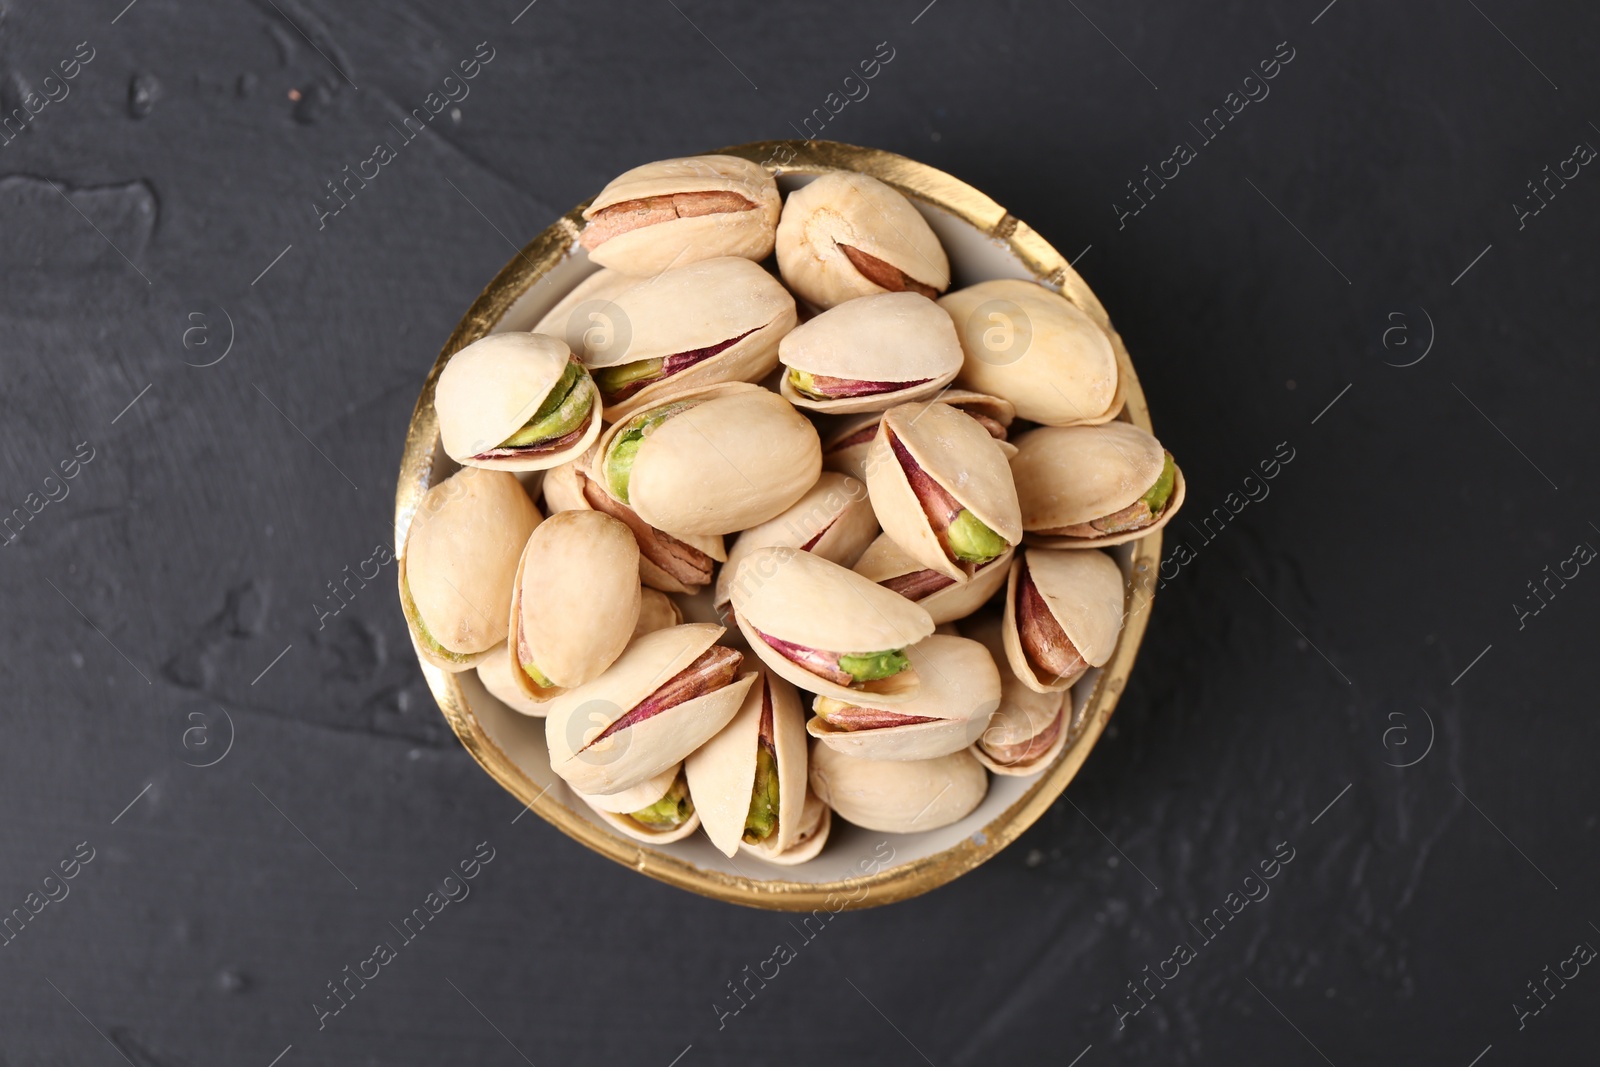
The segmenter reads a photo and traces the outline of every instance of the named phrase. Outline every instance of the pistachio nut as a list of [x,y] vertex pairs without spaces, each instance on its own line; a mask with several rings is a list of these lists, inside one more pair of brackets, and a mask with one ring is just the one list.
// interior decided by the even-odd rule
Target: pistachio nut
[[480,681],[491,696],[516,712],[533,717],[543,717],[546,712],[546,701],[531,699],[525,693],[515,674],[521,673],[509,652],[506,644],[498,645],[477,664],[476,670]]
[[1075,702],[1070,691],[1037,692],[1022,682],[1011,668],[1005,653],[1001,616],[987,613],[962,624],[965,633],[984,644],[995,660],[1001,677],[1001,702],[971,752],[992,773],[1009,776],[1030,776],[1051,765],[1063,750],[1078,737],[1085,722],[1088,701]]
[[[616,312],[613,302],[618,293],[640,282],[638,277],[607,269],[601,269],[585,277],[536,322],[531,332],[559,338],[565,341],[573,352],[581,354],[588,347],[625,347],[631,339],[631,323]],[[536,285],[548,284],[545,278]]]
[[936,829],[955,823],[973,812],[987,795],[988,779],[981,764],[966,750],[926,760],[907,761],[859,759],[825,745],[817,745],[811,756],[810,775],[813,790],[840,817],[862,828],[890,833],[911,833]]
[[812,705],[817,715],[806,724],[806,731],[823,744],[853,757],[878,760],[923,760],[965,749],[979,739],[1001,700],[1001,676],[990,653],[981,643],[961,637],[932,634],[906,652],[922,680],[919,691],[910,701],[882,707],[866,693],[848,700],[818,695]]
[[710,582],[717,562],[727,559],[721,535],[686,535],[682,538],[675,537],[646,523],[630,508],[611,497],[588,473],[597,450],[591,449],[584,457],[549,471],[544,483],[544,499],[551,514],[568,510],[596,510],[622,521],[633,534],[640,551],[640,578],[646,586],[663,592],[692,594]]
[[1006,657],[1013,672],[1027,687],[1042,693],[1066,690],[1091,667],[1103,666],[1114,653],[1124,616],[1124,583],[1122,570],[1111,556],[1101,552],[1073,552],[1028,548],[1014,558],[1008,578],[1002,634]]
[[708,836],[720,851],[732,858],[743,846],[764,856],[782,853],[792,845],[801,828],[807,781],[807,745],[803,708],[795,688],[764,669],[746,694],[740,709],[723,729],[685,760],[687,778]]
[[631,507],[643,521],[674,536],[718,535],[748,528],[781,514],[815,483],[820,473],[820,444],[812,424],[774,392],[746,383],[722,383],[671,395],[609,428],[602,435],[589,473],[616,500]]
[[832,414],[881,411],[903,402],[931,398],[953,380],[963,363],[962,349],[949,315],[932,302],[909,292],[890,292],[849,300],[830,309],[789,331],[778,344],[778,359],[786,367],[780,386],[783,397],[799,408]]
[[716,643],[724,628],[710,624],[685,624],[636,637],[611,667],[592,682],[564,691],[551,701],[544,726],[552,769],[580,793],[611,795],[636,786],[683,760],[723,728],[735,714],[756,677],[755,672],[739,673],[743,655]]
[[582,454],[600,434],[602,427],[598,393],[586,369],[572,356],[566,344],[557,338],[531,333],[503,333],[486,336],[455,353],[438,376],[434,400],[442,444],[449,457],[464,465],[519,471],[547,470]]
[[582,334],[580,356],[592,373],[603,400],[605,420],[612,423],[654,402],[664,394],[727,381],[759,382],[777,366],[779,340],[797,324],[795,301],[776,278],[748,259],[725,256],[676,267],[615,293],[605,314],[628,327]]
[[594,262],[636,275],[653,274],[673,265],[719,256],[737,256],[758,262],[772,252],[781,199],[774,178],[757,163],[725,155],[703,155],[655,162],[631,169],[611,181],[582,213],[586,223],[579,240]]
[[832,472],[825,472],[803,496],[781,514],[742,532],[730,548],[725,565],[718,574],[713,603],[715,610],[722,613],[728,604],[733,576],[743,558],[756,549],[777,545],[799,548],[845,566],[852,566],[879,531],[864,484],[855,479]]
[[667,594],[653,588],[641,588],[641,602],[639,616],[633,632],[634,637],[682,624],[684,620],[682,611],[678,604]]
[[553,514],[532,531],[518,565],[511,600],[508,630],[511,653],[519,669],[515,681],[528,698],[546,702],[559,690],[579,686],[596,678],[614,662],[633,637],[640,613],[639,549],[625,524],[598,511],[575,510]]
[[866,694],[884,704],[902,704],[914,697],[923,681],[906,650],[931,634],[935,624],[925,611],[910,601],[837,564],[793,547],[774,546],[754,550],[741,561],[730,588],[730,601],[738,627],[753,650],[776,674],[811,692],[849,701]]
[[949,293],[938,301],[954,320],[966,357],[957,380],[961,386],[1011,400],[1019,417],[1054,426],[1104,423],[1115,417],[1123,407],[1124,391],[1113,345],[1104,330],[1090,317],[1057,292],[1030,281],[997,278]]
[[[865,482],[866,460],[882,415],[880,411],[843,420],[822,442],[824,468],[849,475]],[[959,388],[946,388],[936,396],[938,401],[962,411],[978,421],[1001,445],[1008,457],[1015,454],[1015,447],[1007,441],[1009,429],[1015,417],[1015,408],[1009,401]]]
[[888,292],[914,292],[933,299],[949,286],[950,274],[947,256],[928,222],[904,195],[879,180],[859,173],[833,172],[818,177],[788,195],[776,232],[776,255],[782,277],[791,290],[819,309],[827,309],[854,298]]
[[689,791],[681,763],[668,769],[631,789],[607,796],[590,795],[574,791],[607,824],[630,838],[646,843],[660,845],[686,838],[701,826],[701,818]]
[[902,405],[885,413],[867,459],[866,479],[873,506],[883,529],[906,553],[923,566],[963,583],[971,579],[979,567],[997,558],[1022,539],[1019,504],[1005,453],[983,427],[968,415],[941,403]]
[[883,534],[874,540],[860,556],[853,568],[855,572],[919,604],[939,626],[966,617],[987,602],[1004,587],[1014,549],[1008,546],[1002,554],[977,566],[970,581],[959,583],[940,571],[927,568],[906,554],[890,536]]
[[452,673],[472,669],[507,638],[506,624],[518,557],[541,516],[513,474],[467,466],[430,488],[423,496],[412,517],[397,570],[403,612],[420,655],[430,664]]
[[1187,493],[1182,473],[1154,436],[1128,423],[1114,422],[1099,426],[1038,428],[1020,436],[1011,465],[1029,543],[1051,548],[1088,548],[1113,545],[1140,538],[1163,527],[1180,509]]
[[815,793],[807,782],[802,810],[799,819],[799,827],[788,847],[783,852],[772,852],[763,845],[741,845],[742,850],[756,854],[769,863],[785,866],[795,866],[816,858],[831,833],[832,811]]

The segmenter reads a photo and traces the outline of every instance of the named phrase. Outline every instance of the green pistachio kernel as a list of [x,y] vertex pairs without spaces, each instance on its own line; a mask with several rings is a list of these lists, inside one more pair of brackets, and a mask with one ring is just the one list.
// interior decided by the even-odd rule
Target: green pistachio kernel
[[666,794],[655,803],[637,811],[629,813],[629,817],[648,828],[656,830],[668,830],[680,826],[694,815],[694,806],[684,778],[680,773]]
[[520,667],[536,686],[543,689],[555,688],[555,684],[542,673],[535,664],[524,662],[519,662]]
[[1002,554],[1009,546],[1007,542],[968,510],[962,510],[947,529],[947,538],[950,549],[956,559],[964,562],[983,563],[993,559]]
[[648,381],[660,377],[665,362],[660,358],[636,361],[598,369],[594,373],[595,382],[602,393],[608,397],[614,397],[635,383]]
[[635,416],[613,439],[605,464],[607,480],[612,493],[623,503],[629,503],[629,486],[633,464],[643,440],[661,424],[692,405],[679,402]]
[[563,436],[579,428],[590,412],[593,402],[592,394],[585,386],[583,369],[575,362],[569,362],[563,374],[534,415],[527,423],[498,447],[505,448],[523,447]]
[[742,839],[747,843],[757,844],[769,837],[776,828],[779,808],[779,785],[775,755],[765,743],[757,747],[757,760],[756,773]]
[[1152,516],[1158,516],[1169,502],[1175,483],[1175,467],[1172,455],[1168,451],[1164,456],[1163,466],[1159,476],[1150,489],[1141,497],[1141,501],[1147,506]]
[[795,390],[812,399],[821,401],[829,398],[820,391],[812,374],[797,368],[790,368],[788,376],[790,384]]
[[840,655],[839,668],[849,674],[858,682],[868,682],[893,676],[908,669],[910,664],[902,649],[877,652]]

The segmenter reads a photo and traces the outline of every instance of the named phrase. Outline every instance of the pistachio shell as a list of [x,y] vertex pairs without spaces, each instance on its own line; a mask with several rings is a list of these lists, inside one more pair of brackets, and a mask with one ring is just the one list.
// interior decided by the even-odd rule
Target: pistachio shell
[[[553,514],[535,529],[519,562],[512,600],[509,630],[514,659],[526,646],[535,667],[559,689],[581,685],[597,677],[615,661],[632,638],[640,614],[639,551],[631,533],[622,522],[596,511],[574,510]],[[539,688],[520,668],[518,683],[528,697],[538,700],[554,695]]]
[[[838,471],[865,482],[866,461],[871,445],[871,438],[846,445],[846,441],[869,429],[875,429],[882,417],[882,412],[872,412],[842,420],[823,440],[823,460],[825,469]],[[984,418],[1008,430],[1015,417],[1015,408],[1009,401],[960,388],[947,388],[938,394],[937,401],[956,408],[976,417]],[[1017,449],[1007,441],[996,439],[1009,458]]]
[[692,698],[598,741],[601,733],[711,648],[724,629],[713,624],[686,624],[637,637],[608,671],[586,685],[567,690],[551,701],[546,719],[546,739],[553,770],[581,793],[608,795],[633,787],[680,761],[717,733],[736,712],[757,675],[748,671],[723,688]]
[[[938,721],[847,731],[818,716],[806,722],[806,731],[824,745],[856,758],[879,760],[924,760],[965,749],[979,739],[1001,699],[1001,678],[990,652],[978,642],[961,637],[934,634],[907,651],[922,682],[916,697],[887,709],[899,715],[933,718]],[[850,702],[865,709],[882,707],[867,696]]]
[[[801,497],[820,475],[820,444],[813,426],[777,394],[747,383],[724,383],[669,395],[663,402],[692,402],[695,406],[668,419],[644,439],[633,462],[628,503],[646,523],[681,538],[693,535],[718,535],[744,529],[775,517]],[[627,423],[613,424],[602,436],[590,475],[610,493],[603,467],[612,442]]]
[[718,609],[728,603],[732,578],[743,558],[756,549],[770,546],[811,547],[806,550],[832,562],[851,567],[878,532],[877,520],[869,501],[865,486],[855,479],[832,472],[825,472],[803,496],[781,514],[740,534],[728,553],[726,564],[718,574],[713,604]]
[[807,744],[802,705],[793,685],[763,670],[730,723],[685,760],[690,792],[708,835],[716,847],[731,858],[738,852],[750,807],[757,770],[757,752],[765,693],[770,693],[773,721],[773,744],[779,788],[777,827],[765,843],[775,854],[785,851],[800,832],[807,780]]
[[811,783],[818,796],[841,817],[863,828],[890,833],[907,833],[931,830],[955,823],[975,810],[987,792],[988,781],[982,765],[966,750],[927,760],[902,761],[858,759],[821,744],[811,753]]
[[608,795],[590,795],[573,790],[598,812],[625,814],[643,809],[662,799],[671,788],[682,770],[682,764],[678,763],[647,779],[632,788]]
[[525,715],[542,718],[546,712],[546,701],[533,699],[526,695],[516,675],[526,676],[516,665],[508,651],[507,644],[497,646],[477,664],[476,670],[480,680],[490,695],[513,710]]
[[1180,508],[1187,493],[1181,470],[1176,470],[1172,494],[1165,508],[1148,527],[1095,538],[1044,535],[1042,531],[1084,523],[1113,514],[1137,502],[1153,486],[1162,471],[1165,453],[1159,441],[1149,433],[1126,422],[1111,422],[1097,427],[1040,427],[1017,438],[1018,453],[1010,462],[1021,507],[1023,528],[1044,547],[1056,548],[1109,546],[1144,537],[1165,525]]
[[736,194],[753,204],[751,209],[673,218],[621,233],[588,250],[591,260],[634,274],[653,274],[670,266],[718,256],[736,256],[759,261],[772,252],[781,201],[775,181],[762,166],[746,160],[722,155],[704,155],[655,162],[631,169],[611,181],[584,212],[585,219],[592,219],[606,209],[627,202],[686,193],[723,192]]
[[669,844],[689,837],[702,826],[699,812],[693,813],[683,824],[666,831],[658,831],[647,828],[625,814],[606,812],[595,806],[595,798],[581,793],[577,795],[593,809],[600,820],[618,832],[637,841],[652,845]]
[[[473,668],[507,637],[506,625],[517,559],[541,516],[512,474],[469,466],[427,490],[412,518],[398,572],[403,603],[408,594],[416,617],[409,608],[406,612],[419,655],[433,665],[453,673]],[[427,633],[456,659],[437,655],[418,635],[419,618]]]
[[923,286],[942,292],[950,284],[948,258],[928,223],[905,196],[879,180],[857,173],[834,172],[822,175],[789,195],[783,208],[776,235],[776,256],[784,281],[796,294],[823,310],[857,297],[890,291],[863,275],[839,246],[849,246],[889,265]]
[[638,620],[633,633],[634,637],[683,624],[684,619],[682,610],[674,600],[665,593],[653,588],[642,588],[641,593],[641,602]]
[[740,841],[740,851],[754,855],[770,863],[783,866],[795,866],[815,858],[826,843],[831,830],[832,811],[808,785],[805,791],[803,807],[793,842],[782,852],[773,851],[769,840],[753,845]]
[[957,382],[962,386],[1007,399],[1014,404],[1018,417],[1056,426],[1107,422],[1121,410],[1123,399],[1115,353],[1108,337],[1095,321],[1054,290],[1021,279],[995,279],[947,294],[938,301],[954,320],[966,355]]
[[[972,637],[982,642],[994,658],[1001,677],[1002,699],[982,735],[970,751],[992,773],[1009,776],[1031,776],[1050,766],[1081,729],[1081,718],[1072,718],[1073,702],[1069,691],[1037,692],[1022,682],[1011,668],[1005,651],[1001,616],[987,614],[962,628]],[[1025,744],[1055,727],[1054,737],[1045,749],[1024,759],[1003,760],[996,751]]]
[[931,634],[935,625],[926,612],[914,603],[838,565],[791,547],[766,547],[750,553],[740,564],[729,595],[739,629],[762,661],[781,677],[810,692],[850,701],[869,692],[882,705],[903,703],[914,696],[920,683],[916,668],[861,686],[847,688],[804,669],[774,649],[762,635],[829,653],[870,653],[911,647]]
[[576,387],[590,393],[592,407],[585,419],[581,438],[560,450],[487,458],[475,458],[500,446],[536,414],[571,362],[567,345],[557,338],[531,333],[494,333],[466,346],[452,356],[438,378],[434,401],[443,448],[452,459],[465,465],[517,471],[547,470],[582,454],[601,433],[599,395],[586,372]]
[[777,366],[779,341],[795,326],[797,315],[794,299],[774,277],[749,259],[723,257],[676,267],[615,294],[608,312],[627,327],[587,333],[579,355],[590,368],[605,368],[693,352],[737,340],[722,351],[649,384],[622,400],[605,399],[604,418],[613,423],[671,393],[725,381],[758,382]]
[[[988,601],[1004,587],[1014,549],[1008,548],[1005,553],[978,568],[969,581],[946,586],[914,601],[939,625],[965,618]],[[855,572],[879,584],[910,573],[927,569],[907,555],[889,535],[881,534],[861,555],[854,567]]]
[[[587,335],[594,331],[597,344],[618,331],[619,321],[610,305],[618,294],[639,282],[639,278],[609,269],[602,269],[585,278],[550,309],[535,325],[532,332],[562,339],[575,354],[583,351]],[[571,316],[581,308],[584,312],[576,321]]]
[[[547,510],[551,513],[570,510],[594,510],[585,493],[589,470],[599,449],[592,448],[585,455],[548,472],[543,489]],[[634,534],[640,545],[639,567],[641,582],[650,589],[668,593],[693,594],[704,586],[700,584],[686,584],[651,559],[652,546],[658,546],[665,552],[667,542],[625,505],[612,500],[612,510],[625,522],[637,522],[646,529]],[[721,535],[686,535],[676,539],[717,562],[727,559]]]
[[779,385],[783,397],[799,408],[834,414],[885,410],[900,403],[933,397],[952,381],[962,366],[963,353],[948,313],[917,293],[890,292],[849,300],[822,313],[790,331],[778,344],[779,361],[786,367],[828,377],[870,382],[907,383],[898,390],[820,401],[797,391],[786,372]]
[[939,540],[905,470],[892,448],[888,436],[891,432],[925,473],[967,510],[1012,546],[1021,541],[1022,528],[1016,491],[1006,457],[994,439],[975,420],[946,404],[906,404],[886,412],[867,458],[867,483],[874,510],[884,531],[916,562],[965,583],[976,571],[973,565],[952,560]]
[[1019,577],[1025,565],[1048,609],[1081,656],[1092,668],[1106,664],[1115,650],[1124,615],[1124,577],[1114,558],[1102,552],[1073,552],[1028,548],[1014,559],[1008,579],[1002,633],[1007,661],[1018,678],[1031,689],[1043,693],[1067,690],[1077,678],[1042,678],[1027,658],[1020,641],[1017,614]]

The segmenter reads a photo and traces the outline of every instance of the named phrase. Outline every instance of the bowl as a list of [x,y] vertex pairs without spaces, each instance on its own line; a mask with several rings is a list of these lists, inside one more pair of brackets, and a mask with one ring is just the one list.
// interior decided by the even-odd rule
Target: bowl
[[[835,816],[829,842],[818,857],[800,866],[776,866],[744,853],[729,860],[701,834],[668,845],[648,846],[616,832],[574,794],[549,767],[543,720],[519,715],[488,694],[474,672],[451,674],[421,661],[420,666],[439,707],[460,741],[487,773],[526,807],[576,841],[651,878],[725,902],[780,911],[843,910],[881,905],[917,896],[969,872],[1010,844],[1052,805],[1078,771],[1100,736],[1125,685],[1149,618],[1162,539],[1159,531],[1111,550],[1130,585],[1126,620],[1113,656],[1103,667],[1091,670],[1072,690],[1071,739],[1051,765],[1028,777],[991,776],[989,792],[976,810],[951,826],[914,834],[886,834],[856,827]],[[1121,419],[1151,431],[1146,403],[1126,350],[1097,298],[1061,254],[1038,234],[983,193],[941,170],[889,152],[831,142],[795,140],[752,143],[718,150],[766,166],[785,195],[823,173],[857,171],[884,181],[906,195],[926,218],[949,252],[953,289],[995,277],[1031,278],[1059,291],[1105,329],[1112,342],[1127,396]],[[402,554],[412,515],[426,490],[456,467],[441,449],[432,398],[439,374],[455,352],[489,333],[529,329],[561,297],[597,267],[577,244],[585,204],[580,204],[533,239],[494,278],[465,314],[444,346],[421,390],[408,430],[396,491],[395,528]]]

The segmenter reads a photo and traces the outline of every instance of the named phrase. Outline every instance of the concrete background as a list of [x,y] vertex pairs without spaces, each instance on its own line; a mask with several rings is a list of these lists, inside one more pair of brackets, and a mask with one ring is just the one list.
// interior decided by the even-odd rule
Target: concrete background
[[[0,1062],[20,1064],[321,1064],[1074,1063],[1592,1063],[1600,976],[1529,992],[1586,941],[1599,944],[1592,670],[1600,588],[1574,546],[1600,543],[1593,489],[1597,188],[1584,163],[1599,141],[1592,7],[1477,2],[939,3],[395,2],[6,2],[0,22],[0,112],[24,108],[0,151],[0,512],[25,509],[0,546],[6,742],[0,749],[0,909],[40,907],[0,948]],[[993,863],[918,901],[835,919],[737,1015],[719,1015],[728,986],[796,936],[786,916],[735,909],[666,888],[594,856],[519,809],[456,744],[420,681],[388,574],[327,618],[328,587],[386,543],[401,439],[422,378],[463,309],[521,243],[627,166],[730,143],[792,135],[881,44],[893,58],[820,135],[912,155],[981,187],[1078,261],[1134,353],[1159,431],[1190,479],[1187,519],[1169,530],[1167,580],[1133,680],[1108,734],[1057,808]],[[336,1015],[314,1007],[445,875],[478,854],[477,878]],[[321,197],[476,52],[479,76],[336,215]],[[1294,857],[1226,929],[1144,1001],[1129,991],[1274,854]],[[1130,192],[1182,142],[1195,152],[1173,178]],[[1294,456],[1269,484],[1246,479],[1284,452]]]

